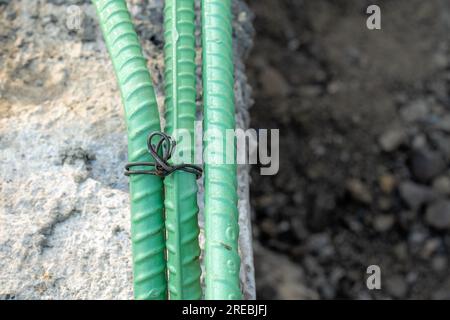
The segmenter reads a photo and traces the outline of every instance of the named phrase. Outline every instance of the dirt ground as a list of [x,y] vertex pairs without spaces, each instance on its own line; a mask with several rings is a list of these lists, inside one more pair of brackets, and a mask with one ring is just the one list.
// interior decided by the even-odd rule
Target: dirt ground
[[[255,15],[255,46],[248,60],[248,71],[255,101],[251,113],[253,128],[280,128],[280,171],[275,177],[259,176],[259,170],[253,170],[251,190],[254,219],[258,297],[271,299],[320,298],[367,299],[406,298],[449,299],[450,295],[450,276],[448,272],[450,241],[450,58],[450,3],[446,0],[405,0],[387,1],[335,0],[247,0]],[[371,3],[381,7],[381,30],[367,30],[365,10]],[[368,290],[366,269],[370,264],[381,267],[381,290]]]

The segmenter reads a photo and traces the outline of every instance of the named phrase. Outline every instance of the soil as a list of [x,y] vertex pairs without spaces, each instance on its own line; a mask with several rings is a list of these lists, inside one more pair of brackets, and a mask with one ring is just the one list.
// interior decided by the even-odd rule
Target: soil
[[[441,299],[450,298],[450,276],[448,272],[450,241],[450,170],[450,39],[448,35],[450,24],[450,3],[445,0],[406,0],[386,1],[336,0],[277,0],[249,1],[255,16],[256,39],[247,66],[255,103],[251,110],[252,128],[280,128],[280,170],[276,176],[261,176],[255,166],[252,176],[251,194],[254,217],[256,281],[258,298],[273,299],[319,298],[364,299],[414,298]],[[368,30],[366,9],[371,3],[381,7],[381,30]],[[369,265],[378,265],[381,270],[381,290],[369,290],[366,285]]]

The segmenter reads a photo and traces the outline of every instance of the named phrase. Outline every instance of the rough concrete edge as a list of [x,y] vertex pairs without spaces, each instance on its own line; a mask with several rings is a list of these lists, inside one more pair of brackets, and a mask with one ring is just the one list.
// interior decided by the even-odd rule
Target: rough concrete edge
[[[237,128],[248,129],[250,124],[250,119],[248,111],[253,102],[251,98],[251,88],[247,81],[246,70],[244,62],[251,50],[254,32],[252,24],[253,17],[248,7],[244,1],[240,0],[233,0],[233,28],[235,35],[234,56],[235,64],[235,82],[241,82],[241,87],[246,90],[234,94],[242,94],[240,98],[236,97],[236,105],[238,112],[236,121]],[[255,275],[253,253],[252,233],[250,199],[250,165],[240,165],[238,169],[238,189],[239,201],[238,205],[239,215],[239,249],[241,260],[240,277],[242,290],[244,299],[249,300],[256,300]]]

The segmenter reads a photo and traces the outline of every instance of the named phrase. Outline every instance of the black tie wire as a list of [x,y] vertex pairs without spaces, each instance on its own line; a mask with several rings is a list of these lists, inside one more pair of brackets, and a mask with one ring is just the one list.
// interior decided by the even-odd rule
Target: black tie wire
[[[172,137],[162,132],[156,131],[148,135],[147,142],[147,147],[150,154],[155,160],[155,162],[135,162],[127,163],[125,167],[125,175],[128,176],[138,174],[144,174],[155,175],[163,178],[178,170],[190,173],[195,174],[197,179],[201,177],[203,171],[201,167],[190,164],[181,164],[175,165],[168,162],[172,156],[176,146],[176,141],[174,141]],[[131,169],[134,167],[148,167],[153,169]],[[159,137],[159,141],[155,144],[152,143],[155,137]]]

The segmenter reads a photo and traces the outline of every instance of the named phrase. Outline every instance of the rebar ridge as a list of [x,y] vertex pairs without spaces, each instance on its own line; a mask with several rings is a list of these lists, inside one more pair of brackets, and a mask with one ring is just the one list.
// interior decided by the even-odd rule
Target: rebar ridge
[[[153,160],[147,151],[146,144],[147,135],[151,132],[161,130],[157,105],[154,90],[137,35],[132,24],[125,0],[93,0],[100,22],[101,27],[109,53],[111,57],[125,109],[128,135],[128,157],[130,162],[149,162]],[[134,294],[136,299],[166,299],[167,293],[163,207],[163,197],[162,182],[159,177],[148,175],[131,175],[130,180],[131,214],[131,233],[133,260],[134,286]]]
[[[195,21],[194,0],[166,0],[164,12],[165,42],[165,55],[166,133],[172,135],[181,128],[189,133],[191,143],[178,144],[176,152],[190,155],[190,159],[193,159],[194,149],[194,125],[196,109],[195,64]],[[201,298],[200,276],[201,272],[199,260],[200,252],[198,241],[199,230],[198,223],[197,189],[196,176],[191,173],[177,171],[166,177],[164,181],[165,191],[165,207],[167,238],[166,242],[167,250],[168,284],[170,300],[187,299],[192,300]]]
[[227,143],[234,143],[231,149],[228,145],[228,150],[233,150],[235,160],[235,141],[226,141],[226,129],[235,129],[234,87],[231,14],[231,0],[203,0],[202,4],[203,74],[204,124],[204,156],[209,158],[205,165],[204,174],[205,196],[205,224],[206,299],[242,299],[239,281],[240,258],[238,252],[238,236],[239,232],[237,202],[237,164],[225,164],[227,158],[224,150]]

